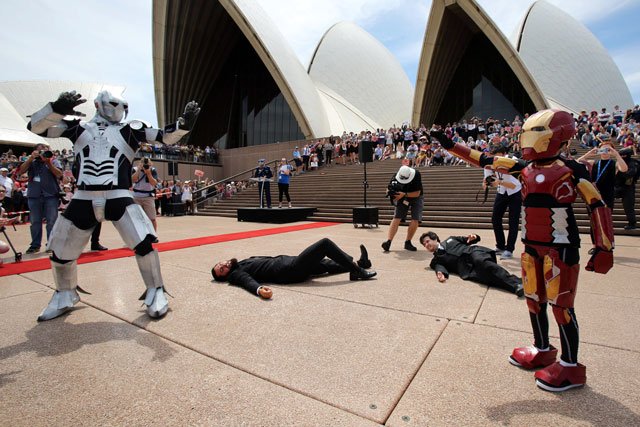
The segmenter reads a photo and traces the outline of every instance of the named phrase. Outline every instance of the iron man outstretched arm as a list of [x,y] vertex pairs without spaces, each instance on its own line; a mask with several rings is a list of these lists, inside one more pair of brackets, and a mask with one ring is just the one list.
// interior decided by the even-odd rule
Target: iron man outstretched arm
[[444,149],[475,166],[483,167],[490,167],[495,170],[499,170],[505,173],[511,173],[518,172],[526,166],[525,162],[501,156],[488,156],[484,153],[480,151],[472,149],[463,144],[456,143],[449,139],[442,131],[431,131],[430,136],[438,140]]

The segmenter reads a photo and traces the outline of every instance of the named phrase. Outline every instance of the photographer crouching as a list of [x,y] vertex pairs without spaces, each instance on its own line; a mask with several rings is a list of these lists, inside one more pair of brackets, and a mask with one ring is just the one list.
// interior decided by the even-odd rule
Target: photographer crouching
[[157,170],[153,167],[150,159],[145,157],[138,162],[138,166],[133,168],[132,178],[133,186],[133,196],[134,202],[142,207],[144,211],[151,221],[155,230],[157,231],[156,211],[155,202],[156,188],[158,177]]
[[403,165],[390,181],[387,192],[387,196],[395,207],[394,218],[391,223],[388,233],[388,239],[382,245],[384,252],[388,252],[392,241],[396,234],[401,220],[404,220],[410,208],[411,210],[411,220],[407,232],[404,248],[410,251],[415,251],[418,249],[410,242],[422,220],[423,202],[423,189],[420,172],[407,165],[409,161],[405,160]]
[[26,172],[28,173],[27,197],[28,201],[31,238],[31,244],[25,253],[30,254],[40,251],[42,240],[42,219],[46,219],[47,241],[58,216],[59,196],[60,191],[59,180],[63,177],[62,166],[45,144],[37,144],[35,149],[25,162],[20,165],[17,172],[18,176]]

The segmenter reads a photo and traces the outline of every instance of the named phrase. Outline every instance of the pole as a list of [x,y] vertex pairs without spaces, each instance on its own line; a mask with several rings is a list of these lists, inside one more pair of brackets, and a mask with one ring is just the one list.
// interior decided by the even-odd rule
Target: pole
[[366,169],[367,163],[365,160],[364,165],[364,179],[363,183],[364,191],[364,206],[366,209],[367,205],[367,190],[368,186],[367,177],[367,171]]

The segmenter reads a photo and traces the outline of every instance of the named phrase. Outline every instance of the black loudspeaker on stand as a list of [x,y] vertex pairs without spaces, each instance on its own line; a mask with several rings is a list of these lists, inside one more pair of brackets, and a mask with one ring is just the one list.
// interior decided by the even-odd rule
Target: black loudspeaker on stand
[[373,161],[374,143],[371,141],[360,141],[358,153],[359,155],[359,160],[364,166],[364,178],[363,182],[364,198],[364,207],[357,207],[353,208],[353,223],[356,228],[359,223],[364,227],[366,225],[374,225],[378,228],[378,222],[379,216],[377,207],[367,207],[367,191],[368,187],[367,174],[367,163]]

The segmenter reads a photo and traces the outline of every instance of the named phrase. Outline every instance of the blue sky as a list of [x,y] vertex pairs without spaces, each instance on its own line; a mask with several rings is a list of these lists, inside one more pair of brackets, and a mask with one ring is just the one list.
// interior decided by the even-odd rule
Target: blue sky
[[[151,0],[112,0],[108,2],[97,0],[31,0],[27,1],[4,1],[0,18],[0,46],[0,80],[53,80],[92,81],[126,86],[125,96],[130,104],[130,117],[144,119],[156,125],[151,44]],[[305,68],[317,43],[328,28],[338,21],[353,21],[378,38],[399,60],[413,84],[416,75],[423,37],[431,2],[426,0],[318,0],[255,0],[262,6],[289,42]],[[640,2],[636,0],[548,0],[587,26],[609,51],[625,78],[636,103],[640,103],[640,33],[638,26]],[[533,0],[479,0],[480,4],[508,38],[514,29]]]

